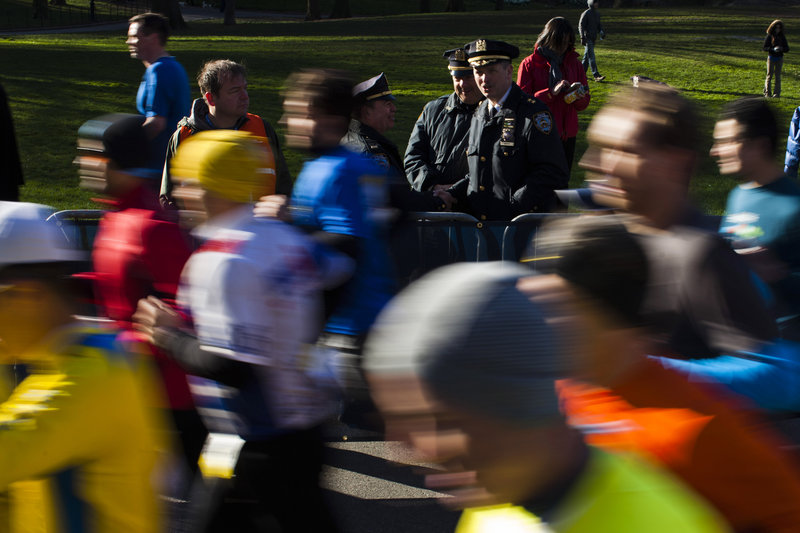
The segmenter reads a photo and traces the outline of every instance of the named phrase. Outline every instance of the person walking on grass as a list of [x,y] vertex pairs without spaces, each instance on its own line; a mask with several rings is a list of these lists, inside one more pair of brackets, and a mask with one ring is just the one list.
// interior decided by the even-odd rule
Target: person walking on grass
[[[767,73],[765,81],[764,92],[764,97],[780,97],[781,87],[781,74],[783,62],[783,54],[789,51],[789,47],[784,32],[783,22],[777,18],[768,27],[766,31],[766,36],[763,47],[764,51],[768,52],[767,65]],[[771,91],[771,83],[774,76],[774,85]]]
[[605,38],[605,33],[600,20],[600,16],[597,10],[598,4],[598,0],[587,0],[588,9],[583,12],[579,20],[579,32],[581,43],[585,48],[582,62],[585,72],[590,66],[595,81],[600,82],[606,78],[599,73],[596,62],[594,50],[594,46],[598,36],[601,40]]

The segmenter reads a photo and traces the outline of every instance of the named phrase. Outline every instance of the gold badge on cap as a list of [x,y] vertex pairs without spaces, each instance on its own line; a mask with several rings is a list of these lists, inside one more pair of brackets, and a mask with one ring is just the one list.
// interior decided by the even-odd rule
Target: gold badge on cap
[[455,60],[460,61],[465,61],[466,59],[466,55],[463,49],[459,49],[455,51]]
[[476,41],[476,44],[475,48],[476,52],[485,52],[486,50],[486,41],[482,39]]

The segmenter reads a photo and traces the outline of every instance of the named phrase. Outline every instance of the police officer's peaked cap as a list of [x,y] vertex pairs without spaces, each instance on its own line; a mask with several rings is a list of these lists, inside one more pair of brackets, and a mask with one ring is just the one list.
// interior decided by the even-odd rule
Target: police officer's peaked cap
[[487,65],[500,61],[509,61],[519,56],[519,48],[515,46],[502,41],[483,39],[479,39],[465,45],[464,48],[467,54],[468,61],[473,67]]
[[383,72],[378,75],[356,85],[353,90],[353,96],[357,102],[362,103],[379,99],[390,100],[395,100],[384,73]]
[[466,51],[462,48],[457,48],[455,49],[448,50],[443,53],[443,57],[448,60],[448,68],[453,76],[458,77],[472,75],[472,67],[467,60]]

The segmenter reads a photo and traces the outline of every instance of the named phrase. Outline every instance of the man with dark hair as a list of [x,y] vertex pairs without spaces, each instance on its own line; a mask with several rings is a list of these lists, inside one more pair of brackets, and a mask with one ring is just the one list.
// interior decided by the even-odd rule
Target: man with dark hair
[[554,190],[568,187],[569,178],[566,160],[560,138],[548,107],[540,101],[522,92],[513,80],[514,73],[511,61],[520,54],[517,47],[501,41],[479,39],[465,45],[466,54],[479,88],[486,98],[478,107],[472,118],[467,146],[468,176],[455,183],[448,191],[459,203],[459,209],[483,220],[509,220],[518,215],[529,212],[548,212],[557,205]]
[[580,164],[592,173],[589,177],[594,200],[633,215],[625,220],[627,226],[640,242],[649,259],[651,280],[642,310],[643,319],[650,329],[653,342],[651,353],[662,356],[662,364],[705,379],[721,382],[766,410],[796,411],[800,406],[796,392],[798,375],[798,350],[780,338],[774,315],[768,308],[747,264],[717,233],[717,223],[693,211],[688,200],[689,184],[696,159],[697,120],[693,105],[672,88],[646,83],[617,95],[597,113],[588,130],[589,149]]
[[649,262],[638,236],[631,234],[620,216],[581,216],[557,220],[537,233],[538,270],[554,274],[529,278],[522,286],[532,299],[556,302],[564,306],[577,296],[579,314],[587,314],[597,326],[579,329],[586,345],[576,350],[577,364],[571,379],[558,381],[560,403],[572,426],[585,432],[587,441],[610,451],[633,451],[672,471],[722,513],[736,531],[793,532],[800,520],[800,471],[779,446],[781,442],[756,415],[736,412],[737,400],[720,386],[709,382],[697,383],[675,371],[663,367],[659,360],[648,357],[650,341],[641,310],[649,286]]
[[[282,121],[287,127],[287,145],[307,151],[316,158],[306,162],[298,177],[290,201],[279,195],[264,198],[257,209],[265,216],[275,216],[303,228],[317,240],[354,259],[356,263],[355,271],[349,280],[326,294],[326,323],[321,343],[336,350],[348,399],[368,400],[365,384],[360,376],[360,357],[362,344],[377,314],[394,293],[394,281],[386,242],[389,193],[385,169],[363,154],[355,152],[340,144],[351,123],[353,83],[347,74],[336,70],[309,69],[292,74],[287,83]],[[375,426],[379,422],[357,420],[364,425]]]
[[186,72],[173,56],[168,55],[165,48],[169,32],[169,25],[166,18],[156,13],[145,13],[132,17],[129,21],[127,44],[131,57],[141,60],[146,68],[137,94],[136,103],[138,111],[146,118],[144,127],[151,141],[148,167],[159,170],[163,168],[167,144],[173,129],[180,119],[190,111],[191,96]]
[[483,97],[475,82],[472,66],[468,62],[463,47],[444,52],[443,57],[448,60],[448,69],[451,74],[454,92],[427,103],[415,124],[410,137],[404,158],[405,175],[413,188],[419,191],[428,191],[437,186],[447,188],[468,174],[466,146],[472,114]]
[[166,161],[163,170],[160,193],[161,202],[166,205],[172,202],[171,194],[172,188],[169,163],[181,142],[188,137],[200,131],[216,129],[226,129],[246,131],[268,140],[268,146],[272,151],[276,162],[275,175],[264,176],[271,182],[271,190],[279,194],[291,194],[292,182],[277,134],[271,125],[259,116],[248,112],[249,104],[249,97],[247,89],[247,74],[244,66],[231,60],[213,60],[205,63],[198,74],[197,81],[202,97],[194,100],[190,116],[181,119],[167,146]]
[[720,171],[723,175],[734,175],[743,180],[729,195],[720,231],[761,278],[769,284],[777,301],[779,315],[796,314],[800,307],[800,186],[786,175],[775,161],[777,142],[777,123],[774,113],[764,98],[749,97],[736,100],[727,104],[720,115],[714,130],[715,141],[710,154],[717,159]]
[[689,185],[697,158],[697,117],[692,104],[673,89],[649,83],[616,94],[595,116],[588,130],[589,149],[579,164],[591,172],[589,178],[595,202],[633,214],[629,225],[650,258],[652,280],[643,308],[643,316],[652,329],[656,340],[656,353],[679,357],[710,357],[752,349],[774,339],[778,332],[774,321],[752,281],[750,271],[744,263],[716,233],[710,222],[691,207],[688,197]]
[[[144,118],[140,115],[111,114],[98,117],[83,124],[78,133],[78,163],[82,187],[111,196],[116,208],[106,213],[100,222],[92,254],[95,296],[100,314],[112,320],[132,337],[132,317],[139,299],[154,295],[170,300],[175,298],[182,269],[192,250],[189,236],[182,232],[173,213],[164,211],[157,201],[156,188],[159,172],[155,169],[146,168],[148,139],[142,125]],[[163,407],[177,433],[179,447],[175,453],[188,473],[193,472],[207,432],[194,407],[184,371],[157,350],[137,344],[143,352],[151,354],[156,362],[162,379],[167,402]],[[186,494],[172,494],[182,498]]]

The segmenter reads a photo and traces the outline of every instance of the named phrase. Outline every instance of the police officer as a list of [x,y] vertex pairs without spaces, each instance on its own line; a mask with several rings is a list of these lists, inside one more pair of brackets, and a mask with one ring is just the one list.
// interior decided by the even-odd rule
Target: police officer
[[413,128],[406,151],[404,161],[406,177],[414,189],[422,191],[429,190],[438,185],[450,186],[467,175],[466,147],[471,118],[483,96],[476,84],[472,68],[468,62],[463,47],[445,51],[443,57],[448,60],[448,68],[452,77],[454,92],[427,103]]
[[447,195],[445,200],[430,193],[424,194],[411,190],[404,177],[403,163],[396,145],[382,134],[395,125],[395,99],[383,72],[376,76],[356,85],[353,90],[354,101],[352,118],[347,134],[341,139],[341,144],[376,161],[386,171],[389,187],[389,205],[402,211],[443,211],[450,208],[451,197]]
[[514,72],[510,61],[520,55],[517,47],[501,41],[479,39],[465,45],[468,61],[472,65],[477,85],[486,98],[478,107],[471,121],[467,152],[469,175],[448,190],[460,204],[459,208],[482,220],[508,220],[525,212],[545,212],[553,209],[556,203],[554,189],[567,188],[569,178],[563,149],[550,112],[544,103],[524,93],[513,81]]
[[389,168],[402,175],[404,170],[397,146],[383,134],[394,126],[396,107],[394,103],[395,99],[383,72],[376,76],[356,85],[353,90],[353,95],[355,100],[353,113],[348,132],[340,143],[355,151],[369,156],[385,168]]

